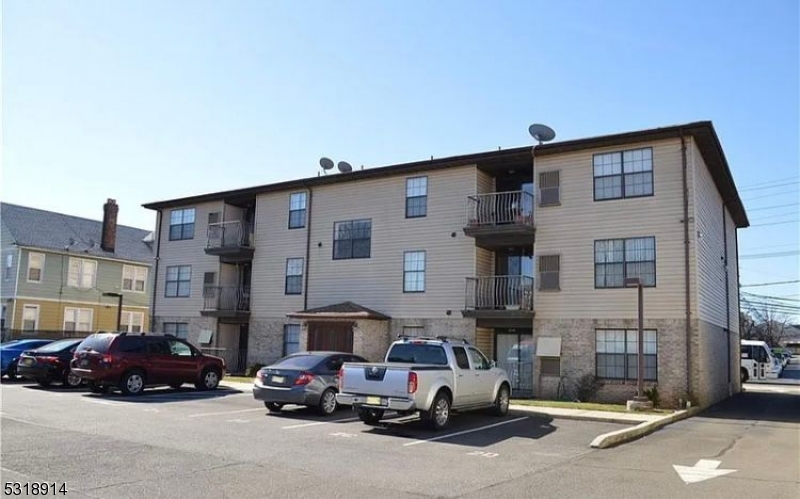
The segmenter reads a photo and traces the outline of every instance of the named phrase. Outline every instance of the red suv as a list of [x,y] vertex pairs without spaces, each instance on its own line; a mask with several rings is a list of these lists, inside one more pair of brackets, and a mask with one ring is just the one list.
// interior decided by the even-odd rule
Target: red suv
[[119,388],[124,395],[139,395],[146,386],[167,385],[175,389],[186,383],[193,383],[199,390],[212,390],[217,388],[225,370],[224,359],[215,356],[205,355],[188,342],[170,335],[129,334],[123,333],[97,333],[88,337],[78,345],[70,365],[72,372],[86,380],[92,392],[103,393],[115,387]]

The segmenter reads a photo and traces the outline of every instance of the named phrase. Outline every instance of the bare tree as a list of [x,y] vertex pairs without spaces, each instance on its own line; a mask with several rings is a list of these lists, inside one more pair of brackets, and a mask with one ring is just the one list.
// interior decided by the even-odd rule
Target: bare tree
[[773,346],[778,346],[782,340],[789,325],[788,317],[775,311],[771,307],[765,306],[760,307],[752,307],[746,312],[740,312],[740,331],[742,339],[751,339],[764,341]]

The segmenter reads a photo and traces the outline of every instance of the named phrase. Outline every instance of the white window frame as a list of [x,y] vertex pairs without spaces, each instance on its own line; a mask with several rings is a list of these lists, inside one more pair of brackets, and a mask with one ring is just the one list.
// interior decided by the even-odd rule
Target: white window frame
[[[22,308],[21,329],[24,331],[35,331],[39,329],[39,324],[40,306],[37,304],[24,304]],[[27,310],[34,310],[34,328],[30,329],[25,328],[25,322],[26,320],[25,315]]]
[[[65,307],[63,317],[63,330],[66,331],[90,332],[93,330],[94,318],[94,310],[90,308]],[[67,323],[68,313],[78,313],[74,321],[69,321],[75,323],[75,329],[67,329]],[[81,324],[87,324],[86,321],[81,321],[82,314],[88,311],[88,327],[84,329],[81,329]]]
[[[188,323],[182,322],[164,322],[163,325],[163,330],[164,334],[169,334],[177,338],[182,339],[187,339],[189,331]],[[182,335],[181,331],[181,326],[186,326]]]
[[[426,251],[422,250],[404,251],[403,276],[403,293],[425,293],[426,285],[427,256]],[[414,278],[421,276],[421,280]]]
[[[34,252],[28,253],[28,264],[27,268],[26,277],[28,283],[41,283],[43,279],[43,274],[45,265],[45,261],[46,257],[44,253]],[[30,274],[32,269],[39,269],[39,280],[32,280]],[[32,264],[34,257],[41,257],[41,262],[39,267],[33,267]]]
[[[301,340],[302,328],[300,324],[284,324],[283,349],[283,354],[284,356],[301,351]],[[290,332],[297,334],[296,341],[288,342]],[[296,349],[294,348],[289,349],[289,345],[296,345]]]
[[[69,261],[68,282],[68,286],[81,289],[91,289],[95,287],[97,275],[98,262],[95,260],[70,257]],[[91,273],[91,281],[87,286],[84,279],[88,275],[84,267],[88,264],[90,264],[94,267]],[[77,263],[79,268],[76,274],[72,272],[73,263]]]
[[[144,331],[144,313],[142,312],[122,311],[120,318],[120,329],[129,333],[136,333]],[[132,330],[133,326],[139,326],[139,330]],[[138,320],[134,320],[134,318],[138,318]]]
[[[147,284],[148,272],[148,268],[146,267],[129,265],[123,265],[121,289],[124,291],[136,293],[145,293]],[[131,288],[126,288],[126,279],[131,280]],[[142,282],[142,289],[137,291],[136,286],[138,282]]]
[[10,280],[12,272],[14,260],[14,255],[10,253],[6,255],[4,268],[3,271],[3,276],[4,280]]

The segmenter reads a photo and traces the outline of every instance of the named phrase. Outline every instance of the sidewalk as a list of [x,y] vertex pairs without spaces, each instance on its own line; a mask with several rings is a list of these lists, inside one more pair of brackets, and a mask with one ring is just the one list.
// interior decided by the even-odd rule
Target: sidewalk
[[[695,414],[697,409],[677,411],[670,414],[649,414],[633,412],[629,413],[611,412],[553,407],[530,406],[515,404],[510,404],[509,411],[547,416],[557,419],[566,419],[612,423],[626,425],[619,430],[601,435],[595,438],[591,446],[597,448],[605,448],[627,442],[653,432],[662,427]],[[244,392],[252,392],[252,383],[246,383],[223,380],[220,385]]]

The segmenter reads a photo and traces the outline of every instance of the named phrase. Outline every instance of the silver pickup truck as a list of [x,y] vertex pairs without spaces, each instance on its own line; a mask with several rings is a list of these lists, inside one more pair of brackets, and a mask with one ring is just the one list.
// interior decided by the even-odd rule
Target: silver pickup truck
[[507,414],[511,392],[510,383],[505,371],[496,367],[476,348],[463,340],[449,340],[445,338],[405,338],[391,344],[384,363],[345,363],[339,373],[339,392],[336,397],[338,404],[353,406],[364,423],[376,425],[388,410],[407,415],[419,412],[422,419],[435,429],[442,429],[448,424],[451,412],[492,408],[494,413],[501,416]]

